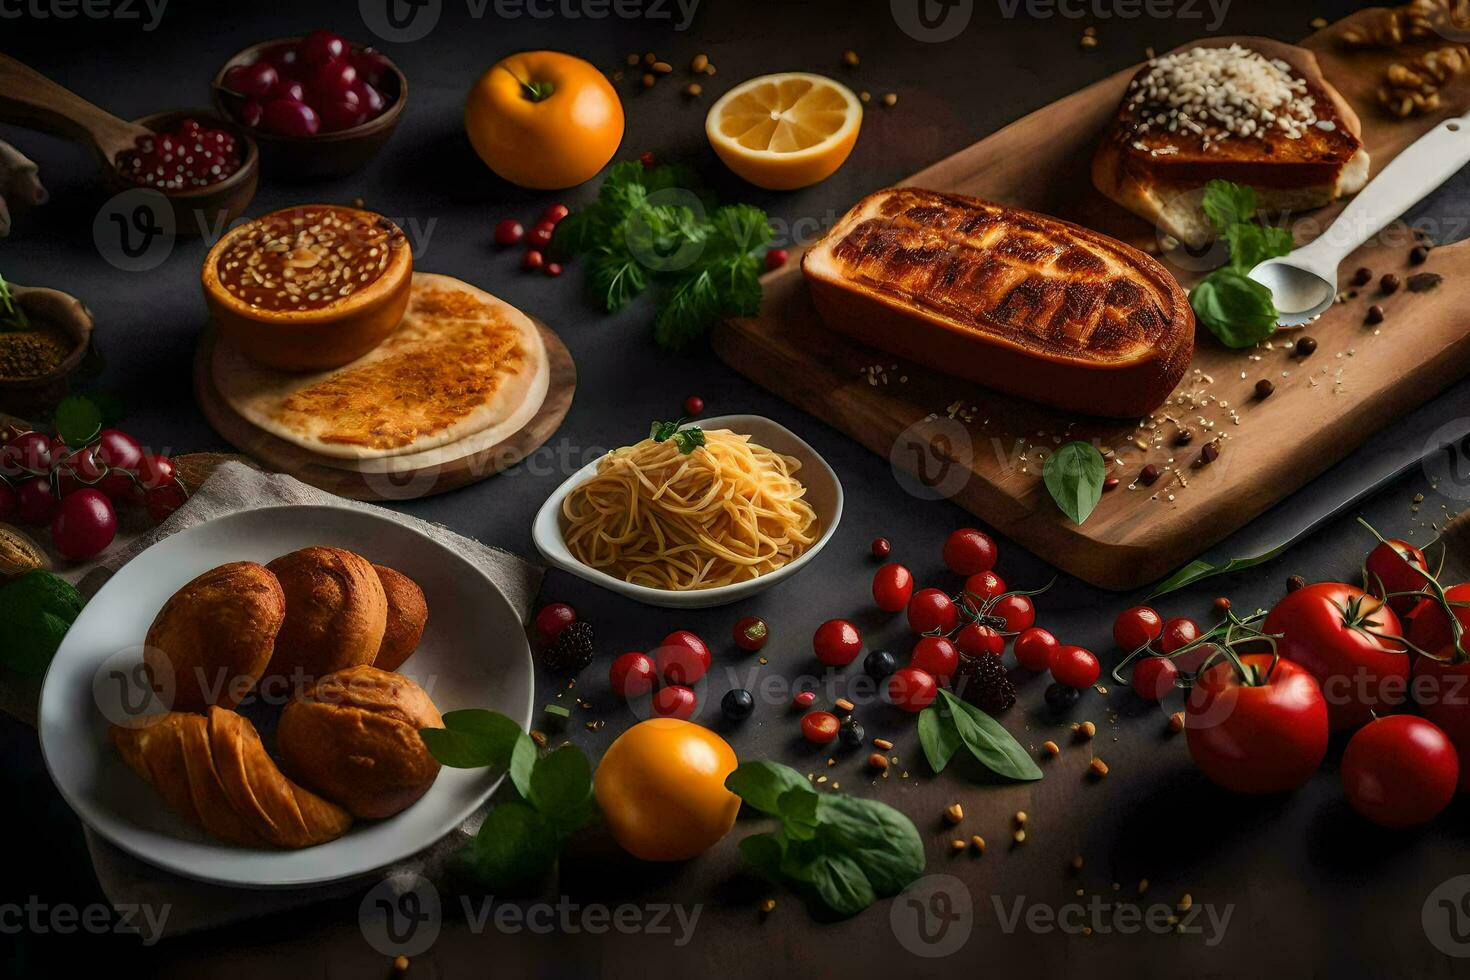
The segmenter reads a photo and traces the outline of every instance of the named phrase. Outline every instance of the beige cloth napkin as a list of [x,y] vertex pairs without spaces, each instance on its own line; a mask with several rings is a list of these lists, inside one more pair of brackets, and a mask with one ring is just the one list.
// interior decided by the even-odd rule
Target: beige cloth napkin
[[[460,828],[407,862],[361,877],[321,886],[275,890],[236,889],[194,881],[154,867],[118,849],[88,829],[85,834],[99,884],[114,906],[147,903],[154,908],[170,907],[163,935],[177,935],[290,909],[355,892],[390,875],[411,871],[436,881],[443,876],[445,861],[475,834],[484,818],[483,810],[471,816]],[[499,586],[524,622],[539,587],[545,569],[508,552],[465,537],[442,526],[322,492],[288,476],[263,473],[241,462],[227,462],[220,466],[174,515],[157,527],[113,549],[95,566],[84,570],[77,587],[89,598],[127,561],[157,541],[208,520],[247,509],[284,504],[329,505],[373,510],[431,537],[477,565]],[[0,686],[6,711],[34,722],[34,691],[6,683]],[[32,700],[27,711],[23,701],[28,695]]]

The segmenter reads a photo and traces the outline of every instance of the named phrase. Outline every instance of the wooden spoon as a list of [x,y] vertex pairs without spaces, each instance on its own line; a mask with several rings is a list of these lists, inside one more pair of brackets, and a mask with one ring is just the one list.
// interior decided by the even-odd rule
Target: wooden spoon
[[153,114],[133,123],[121,120],[9,56],[0,54],[0,121],[64,137],[92,148],[110,187],[118,191],[141,188],[117,170],[117,155],[135,147],[137,140],[186,117],[204,119],[233,133],[241,148],[241,169],[218,183],[161,194],[174,214],[176,230],[182,234],[218,234],[247,208],[258,184],[259,153],[253,138],[236,124],[207,110],[182,110]]

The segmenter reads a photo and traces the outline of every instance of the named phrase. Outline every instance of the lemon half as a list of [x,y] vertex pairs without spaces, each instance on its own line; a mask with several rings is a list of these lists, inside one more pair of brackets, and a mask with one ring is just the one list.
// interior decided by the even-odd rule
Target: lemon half
[[859,132],[863,115],[860,100],[845,86],[827,77],[808,73],[783,73],[753,77],[725,94],[711,108],[706,119],[706,134],[715,152],[732,171],[756,186],[774,190],[794,189],[817,183],[834,173],[848,158]]

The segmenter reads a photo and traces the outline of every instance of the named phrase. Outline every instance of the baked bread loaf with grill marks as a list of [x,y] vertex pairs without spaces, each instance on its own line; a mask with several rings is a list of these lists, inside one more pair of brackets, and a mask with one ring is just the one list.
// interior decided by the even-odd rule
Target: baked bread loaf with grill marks
[[802,260],[815,307],[828,327],[872,346],[983,385],[1071,411],[1110,417],[1143,416],[1164,402],[1186,370],[1193,352],[1194,318],[1184,291],[1157,261],[1130,246],[1062,220],[969,197],[912,188],[883,189],[861,200]]

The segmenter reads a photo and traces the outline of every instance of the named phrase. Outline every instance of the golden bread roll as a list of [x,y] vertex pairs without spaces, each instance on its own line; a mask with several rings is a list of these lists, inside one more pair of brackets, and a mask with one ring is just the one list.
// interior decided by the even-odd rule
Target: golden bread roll
[[275,739],[284,768],[298,781],[361,818],[383,818],[399,812],[418,800],[431,786],[440,768],[417,732],[422,727],[442,727],[442,717],[426,693],[408,677],[371,666],[356,666],[330,675],[304,688],[283,710]]
[[411,578],[389,567],[373,564],[383,586],[387,603],[387,619],[383,639],[372,665],[383,670],[396,670],[417,648],[427,623],[428,609],[422,590]]
[[229,710],[211,706],[208,716],[176,711],[146,719],[143,727],[111,727],[108,737],[128,766],[157,790],[169,806],[216,838],[245,846],[299,848],[335,839],[349,828],[353,820],[346,811],[290,782],[272,762],[250,721]]
[[278,578],[285,596],[285,616],[265,675],[285,678],[298,685],[312,682],[343,668],[373,663],[382,642],[387,620],[387,601],[381,581],[369,561],[351,552],[331,547],[308,547],[275,559],[266,566]]
[[146,635],[144,661],[154,688],[173,710],[202,712],[212,704],[232,708],[253,689],[272,657],[274,644],[285,617],[285,595],[275,576],[265,567],[252,562],[234,562],[211,569],[180,588],[159,611]]

